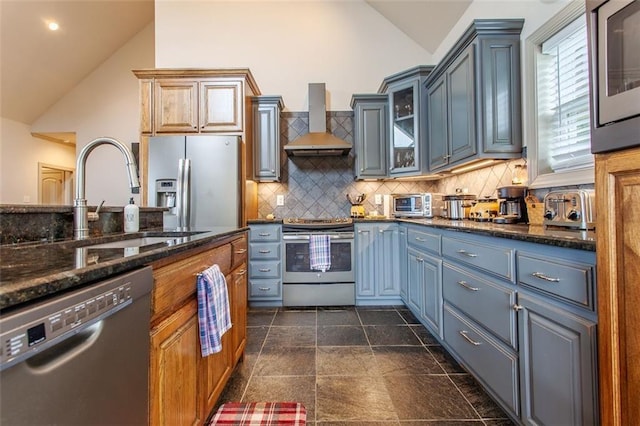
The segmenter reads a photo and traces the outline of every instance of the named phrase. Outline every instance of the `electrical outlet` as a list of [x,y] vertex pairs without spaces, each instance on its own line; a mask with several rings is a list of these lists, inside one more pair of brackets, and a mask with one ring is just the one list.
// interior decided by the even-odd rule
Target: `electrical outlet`
[[383,199],[382,194],[375,194],[375,204],[377,205],[381,205],[383,203]]
[[284,195],[277,195],[276,200],[276,205],[279,206],[284,206]]

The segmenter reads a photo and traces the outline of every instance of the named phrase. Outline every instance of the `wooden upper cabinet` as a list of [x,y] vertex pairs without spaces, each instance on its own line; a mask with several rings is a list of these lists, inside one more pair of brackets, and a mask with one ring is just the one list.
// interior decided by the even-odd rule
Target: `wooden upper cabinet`
[[155,105],[154,109],[155,127],[156,133],[180,133],[185,132],[189,133],[198,131],[198,82],[194,81],[186,81],[179,79],[167,79],[155,81]]
[[241,80],[224,80],[220,81],[200,81],[200,131],[205,132],[239,132],[243,130],[243,89]]
[[245,109],[251,105],[247,98],[261,94],[249,69],[146,69],[133,71],[140,81],[141,113],[141,131],[142,135],[210,133],[240,134],[246,142],[251,125]]

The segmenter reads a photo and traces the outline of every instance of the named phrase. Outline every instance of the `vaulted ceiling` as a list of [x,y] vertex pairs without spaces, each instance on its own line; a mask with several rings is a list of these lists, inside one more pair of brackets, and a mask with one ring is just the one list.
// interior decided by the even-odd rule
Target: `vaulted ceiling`
[[[33,122],[57,101],[154,19],[154,0],[0,0],[0,116],[28,124]],[[433,53],[473,0],[364,0],[373,8],[427,51]],[[53,34],[45,25],[54,18],[60,25],[60,29]]]

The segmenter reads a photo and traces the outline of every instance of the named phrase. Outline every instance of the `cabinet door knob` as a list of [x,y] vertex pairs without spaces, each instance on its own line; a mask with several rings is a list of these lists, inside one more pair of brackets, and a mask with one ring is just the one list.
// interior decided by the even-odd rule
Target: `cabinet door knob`
[[524,307],[520,305],[516,304],[515,303],[512,307],[515,312],[520,311],[524,309]]

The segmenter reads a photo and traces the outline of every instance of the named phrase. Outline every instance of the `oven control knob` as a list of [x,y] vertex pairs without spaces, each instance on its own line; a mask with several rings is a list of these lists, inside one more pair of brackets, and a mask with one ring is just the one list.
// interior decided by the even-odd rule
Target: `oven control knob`
[[580,220],[581,216],[580,212],[574,209],[572,209],[567,215],[567,217],[569,220],[576,221]]
[[550,220],[554,218],[556,215],[555,211],[549,209],[545,212],[544,216],[545,218]]

